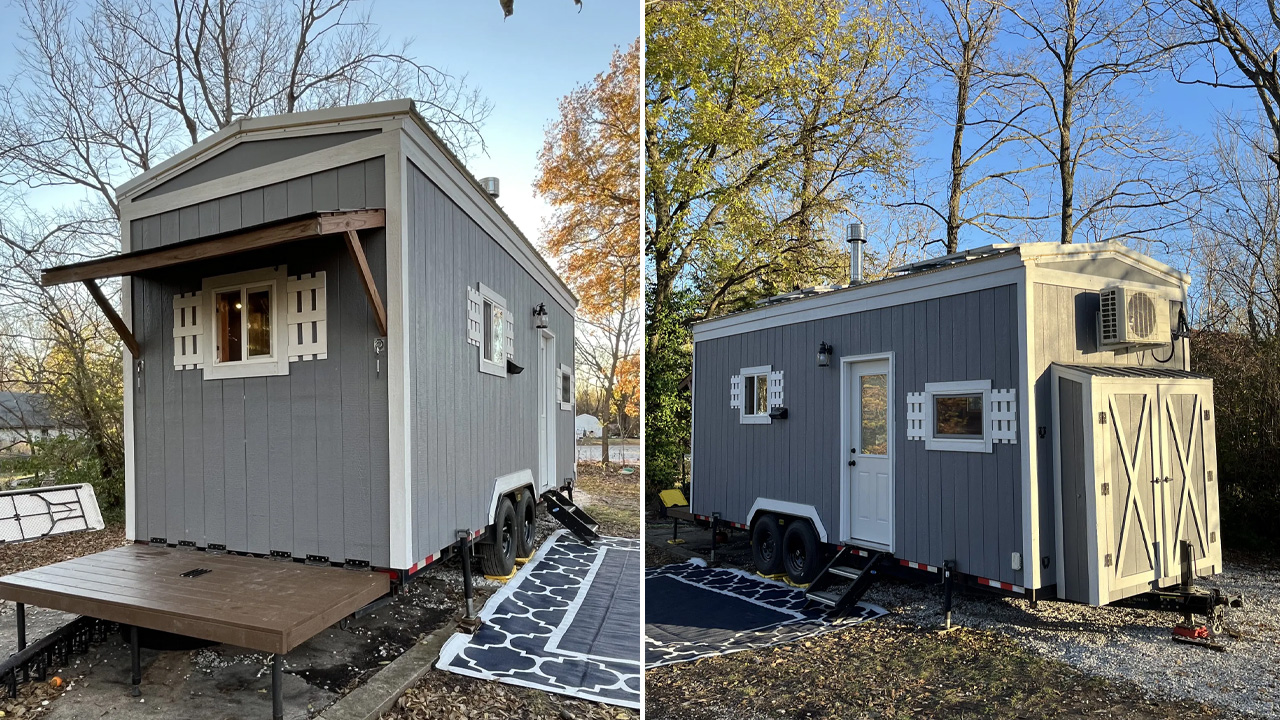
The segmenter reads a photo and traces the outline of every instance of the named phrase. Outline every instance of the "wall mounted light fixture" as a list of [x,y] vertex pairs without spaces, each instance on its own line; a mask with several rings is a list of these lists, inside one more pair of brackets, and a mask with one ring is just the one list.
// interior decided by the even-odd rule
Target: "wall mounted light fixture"
[[821,342],[817,354],[819,367],[828,367],[833,353],[833,348],[827,342]]
[[540,304],[533,309],[533,315],[535,319],[535,327],[538,329],[546,329],[548,326],[547,318],[548,314],[544,303],[538,303]]

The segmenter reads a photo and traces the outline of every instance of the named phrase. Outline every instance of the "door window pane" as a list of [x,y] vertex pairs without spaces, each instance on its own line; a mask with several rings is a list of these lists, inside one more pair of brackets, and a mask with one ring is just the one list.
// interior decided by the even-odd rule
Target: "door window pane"
[[983,408],[982,393],[961,395],[939,395],[934,397],[934,437],[965,438],[978,439],[983,438]]
[[272,355],[271,342],[271,293],[268,287],[253,288],[246,292],[247,354],[249,358],[268,356]]
[[873,455],[888,455],[887,443],[888,409],[887,375],[883,374],[862,375],[860,385],[861,431],[862,454]]
[[216,350],[218,362],[233,362],[242,360],[241,350],[242,312],[241,292],[237,290],[218,293],[216,297],[216,310],[218,330],[218,346]]

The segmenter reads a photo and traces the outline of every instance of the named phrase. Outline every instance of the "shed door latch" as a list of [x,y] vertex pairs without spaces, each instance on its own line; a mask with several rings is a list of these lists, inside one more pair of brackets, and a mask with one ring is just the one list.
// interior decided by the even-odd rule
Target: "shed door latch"
[[1108,496],[1110,492],[1110,482],[1104,482],[1101,486],[1101,496]]
[[380,358],[385,346],[386,342],[384,338],[380,337],[374,340],[375,364],[375,372],[377,377],[380,377]]
[[1098,414],[1098,421],[1100,425],[1107,425],[1106,415],[1105,411],[1100,411]]

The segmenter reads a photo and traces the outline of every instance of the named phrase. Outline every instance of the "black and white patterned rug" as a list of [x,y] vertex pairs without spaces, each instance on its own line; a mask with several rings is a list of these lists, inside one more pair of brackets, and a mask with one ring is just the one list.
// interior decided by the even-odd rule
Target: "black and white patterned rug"
[[645,624],[645,666],[654,667],[782,644],[842,628],[887,614],[885,609],[861,602],[841,618],[831,619],[823,609],[806,606],[804,590],[735,569],[709,568],[701,559],[649,569],[646,573]]
[[444,644],[436,667],[450,672],[638,709],[640,705],[641,665],[640,630],[640,582],[642,562],[639,540],[606,537],[587,547],[563,529],[552,535],[518,574],[488,600],[479,615],[484,625],[473,635],[457,633]]

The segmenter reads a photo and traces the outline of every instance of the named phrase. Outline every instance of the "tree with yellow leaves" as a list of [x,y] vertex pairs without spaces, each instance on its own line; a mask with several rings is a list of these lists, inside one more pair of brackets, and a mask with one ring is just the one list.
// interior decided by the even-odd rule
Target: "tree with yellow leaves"
[[627,427],[625,420],[637,411],[638,389],[641,280],[640,223],[640,43],[638,38],[627,50],[616,49],[608,69],[560,100],[560,118],[548,128],[540,155],[535,190],[556,209],[544,233],[543,248],[559,261],[564,276],[581,300],[576,360],[580,373],[601,389],[604,399],[600,420],[604,427],[602,461],[609,461],[609,424]]

